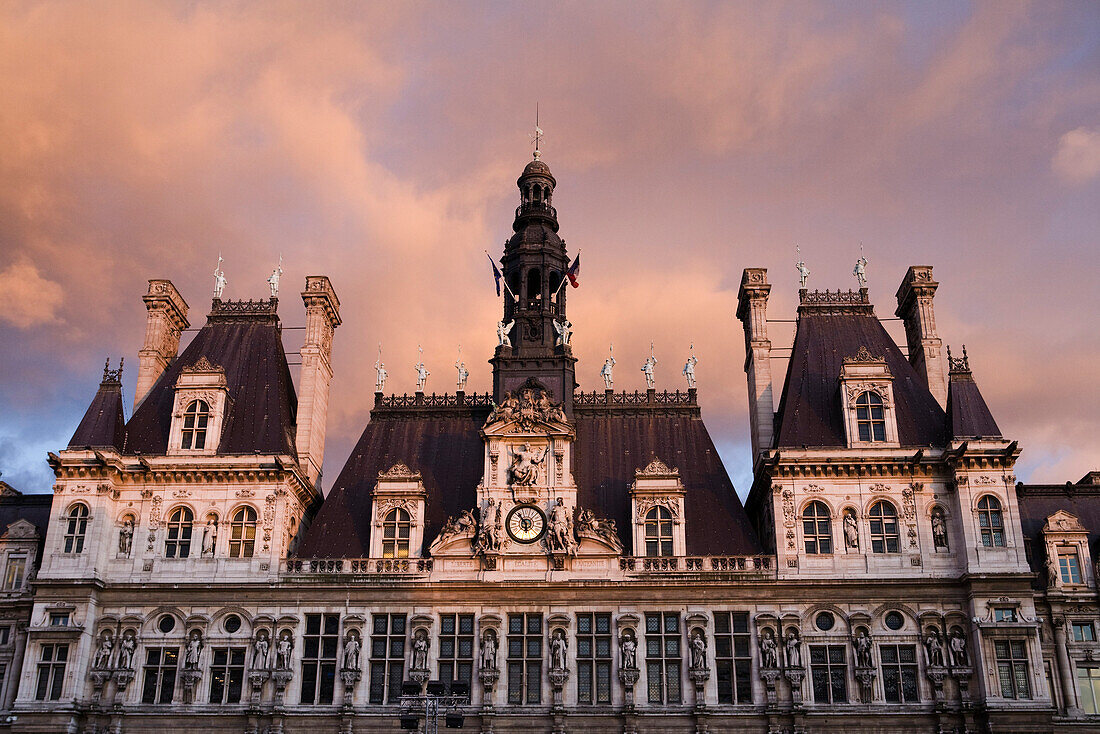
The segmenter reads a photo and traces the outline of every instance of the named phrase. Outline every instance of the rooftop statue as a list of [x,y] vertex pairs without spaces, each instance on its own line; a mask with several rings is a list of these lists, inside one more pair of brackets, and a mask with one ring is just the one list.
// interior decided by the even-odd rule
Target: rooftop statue
[[695,368],[698,362],[697,357],[692,353],[689,357],[683,369],[683,374],[687,381],[687,387],[691,389],[696,387]]
[[602,367],[600,373],[604,380],[606,389],[610,390],[613,386],[613,369],[616,361],[611,353],[611,347],[609,347],[609,354]]
[[644,362],[641,370],[644,374],[648,390],[654,388],[654,368],[657,363],[656,359],[652,352],[653,346],[651,342],[651,353]]
[[503,321],[498,322],[497,333],[499,346],[512,347],[512,344],[509,337],[509,334],[515,324],[514,320],[506,323]]
[[267,279],[270,287],[270,294],[272,299],[277,298],[278,294],[281,277],[283,270],[280,256],[278,265],[273,271],[271,276]]
[[554,328],[558,335],[557,346],[566,346],[570,345],[570,340],[572,332],[572,323],[565,318],[562,322],[554,321]]
[[215,283],[213,291],[213,297],[217,299],[221,298],[227,281],[226,280],[224,272],[221,268],[223,258],[219,255],[217,266],[213,274],[214,275]]

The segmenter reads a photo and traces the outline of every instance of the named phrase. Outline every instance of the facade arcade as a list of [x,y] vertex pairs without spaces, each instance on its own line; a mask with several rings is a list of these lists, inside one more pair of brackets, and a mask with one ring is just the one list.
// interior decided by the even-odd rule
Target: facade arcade
[[320,489],[334,332],[341,322],[339,300],[327,276],[309,276],[302,294],[308,318],[297,390],[287,364],[277,300],[213,302],[205,323],[181,352],[190,307],[169,280],[150,280],[136,405],[126,421],[116,375],[108,376],[68,447],[50,456],[56,483],[15,703],[13,730],[32,732],[377,732],[398,730],[405,686],[469,684],[466,727],[485,732],[878,732],[1087,731],[1100,725],[1096,574],[1092,559],[1100,529],[1100,484],[1025,488],[1013,476],[1021,448],[995,422],[965,358],[950,359],[935,328],[932,267],[911,266],[896,295],[896,313],[906,325],[904,351],[883,328],[867,287],[845,292],[800,290],[794,348],[782,384],[774,384],[767,307],[771,286],[764,268],[745,269],[735,312],[744,325],[754,481],[743,507],[703,422],[699,389],[676,391],[615,392],[607,359],[604,387],[586,393],[577,382],[563,282],[569,262],[552,199],[557,179],[537,156],[519,177],[520,203],[500,262],[507,287],[489,394],[386,395],[381,364],[374,406],[357,445],[325,495]]

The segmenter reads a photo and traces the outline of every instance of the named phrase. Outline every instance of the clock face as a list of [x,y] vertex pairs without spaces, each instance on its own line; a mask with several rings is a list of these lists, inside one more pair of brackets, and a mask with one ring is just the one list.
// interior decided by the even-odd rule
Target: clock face
[[511,537],[519,543],[531,543],[537,540],[543,534],[545,527],[545,518],[540,510],[532,506],[520,506],[513,509],[509,514],[507,520],[507,529]]

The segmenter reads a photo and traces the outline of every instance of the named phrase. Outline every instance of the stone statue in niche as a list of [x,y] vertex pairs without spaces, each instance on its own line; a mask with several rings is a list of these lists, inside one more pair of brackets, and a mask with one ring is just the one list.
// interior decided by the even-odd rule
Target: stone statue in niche
[[965,635],[960,629],[955,628],[952,633],[949,642],[949,648],[954,666],[969,666],[969,657],[967,649],[967,640]]
[[349,632],[345,639],[343,654],[343,670],[360,670],[360,665],[359,660],[360,644],[358,636],[356,634]]
[[931,628],[928,631],[924,640],[924,645],[926,656],[926,664],[930,666],[944,666],[943,648],[940,636],[938,630]]
[[706,659],[706,641],[702,631],[697,629],[693,634],[690,642],[691,650],[691,668],[697,670],[703,670],[707,668]]
[[124,520],[119,533],[118,552],[120,555],[129,556],[132,549],[132,542],[134,531],[134,522],[132,517],[127,516]]
[[133,656],[136,650],[136,638],[133,632],[128,630],[123,636],[120,646],[118,661],[118,668],[127,670],[132,669]]
[[859,534],[857,522],[854,511],[850,509],[846,509],[843,515],[843,530],[846,549],[858,549],[859,545]]
[[785,644],[787,659],[787,666],[790,668],[802,668],[801,655],[801,640],[796,632],[792,627],[787,633]]
[[291,666],[291,657],[293,645],[290,631],[284,630],[281,634],[276,645],[275,668],[278,670],[290,670]]
[[212,516],[207,522],[203,529],[201,548],[201,555],[204,557],[213,557],[216,546],[217,534],[217,522]]
[[943,511],[938,508],[931,514],[931,525],[934,544],[934,548],[947,548],[948,546],[946,525]]
[[864,629],[860,629],[855,641],[855,646],[857,662],[857,667],[869,668],[873,667],[872,654],[872,641],[870,637]]
[[563,670],[567,669],[567,644],[563,630],[559,629],[554,632],[550,643],[551,661],[551,665],[552,669]]
[[1048,588],[1053,588],[1061,584],[1061,578],[1057,559],[1054,554],[1048,551],[1046,563],[1046,572]]
[[106,631],[102,637],[100,645],[95,654],[93,661],[93,669],[102,670],[109,667],[114,646],[114,639],[111,631]]
[[495,630],[489,629],[484,634],[481,641],[481,646],[479,664],[479,670],[495,670],[497,667],[497,640]]
[[417,630],[413,643],[412,670],[428,670],[428,646],[427,633],[423,630]]
[[538,483],[540,468],[545,459],[546,449],[540,451],[533,448],[526,442],[520,450],[512,449],[513,460],[509,471],[512,483],[518,486],[532,486]]
[[513,347],[509,337],[509,334],[515,324],[514,320],[505,323],[503,320],[498,323],[497,329],[498,345],[505,347]]
[[771,630],[765,629],[759,643],[761,652],[761,666],[764,668],[769,668],[773,669],[778,668],[778,654],[777,650],[778,646]]
[[266,631],[260,630],[257,634],[253,644],[253,653],[251,667],[255,670],[266,669],[270,646],[268,635]]
[[199,658],[203,644],[201,632],[198,630],[193,630],[190,634],[187,643],[185,653],[185,669],[192,670],[197,670],[199,666]]
[[628,632],[623,635],[620,641],[620,668],[624,669],[633,670],[637,669],[636,654],[637,644],[632,634]]

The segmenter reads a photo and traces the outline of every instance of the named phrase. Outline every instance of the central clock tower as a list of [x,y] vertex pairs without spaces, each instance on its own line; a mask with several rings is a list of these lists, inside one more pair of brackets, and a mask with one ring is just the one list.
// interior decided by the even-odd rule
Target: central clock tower
[[501,262],[503,275],[508,287],[505,293],[503,324],[513,324],[509,334],[510,345],[499,345],[492,359],[494,400],[499,404],[507,393],[516,390],[533,377],[545,388],[553,400],[560,403],[567,416],[572,416],[575,381],[575,359],[568,343],[560,344],[555,323],[566,323],[566,292],[570,287],[563,284],[569,264],[565,242],[559,237],[556,210],[552,203],[556,180],[536,149],[534,160],[528,163],[517,182],[521,196],[513,224],[514,235],[506,242]]

